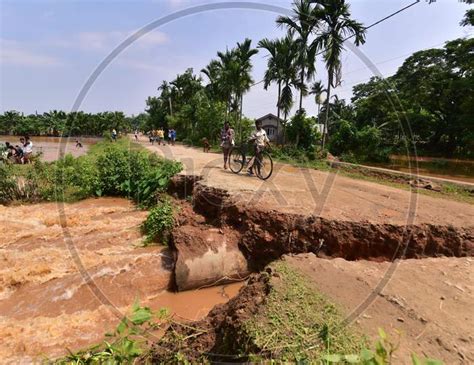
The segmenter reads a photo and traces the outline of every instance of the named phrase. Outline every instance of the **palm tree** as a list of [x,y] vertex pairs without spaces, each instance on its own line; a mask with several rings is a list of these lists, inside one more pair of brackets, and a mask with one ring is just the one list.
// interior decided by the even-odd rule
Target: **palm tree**
[[320,107],[322,94],[326,92],[326,90],[323,85],[321,81],[319,80],[320,81],[315,81],[312,85],[309,93],[315,96],[315,103],[317,104],[318,108],[318,119],[319,117]]
[[293,4],[293,9],[294,15],[290,17],[288,16],[279,16],[276,21],[279,26],[286,26],[291,36],[296,35],[295,41],[298,47],[299,86],[298,87],[300,91],[299,108],[301,111],[303,97],[306,93],[305,82],[306,79],[310,79],[314,73],[314,59],[310,59],[312,54],[309,51],[308,45],[310,37],[319,27],[319,22],[318,13],[319,5],[315,4],[313,0],[295,0]]
[[230,113],[232,104],[232,99],[234,90],[234,86],[238,77],[238,66],[235,60],[235,50],[227,50],[224,52],[217,52],[219,59],[219,65],[220,69],[219,74],[218,88],[219,92],[223,97],[226,103],[226,119]]
[[320,81],[315,81],[311,87],[310,92],[310,94],[314,95],[315,101],[317,105],[318,109],[317,110],[317,119],[319,124],[320,122],[320,112],[321,100],[322,94],[326,92],[326,90],[323,85],[321,81],[319,80]]
[[[282,64],[283,56],[280,51],[281,49],[281,40],[278,39],[272,40],[265,38],[258,42],[258,47],[266,49],[269,53],[267,64],[267,68],[264,75],[264,89],[267,90],[271,83],[276,82],[278,87],[277,104],[276,102],[277,110],[277,116],[280,121],[280,105],[281,91],[282,81],[280,76],[282,71]],[[278,130],[277,133],[278,136]]]
[[251,39],[247,38],[241,43],[238,42],[235,51],[236,58],[239,68],[239,75],[238,80],[236,84],[236,98],[240,104],[239,121],[239,129],[240,137],[242,140],[242,127],[241,125],[243,109],[243,94],[250,89],[253,82],[251,75],[252,68],[251,57],[259,52],[257,49],[251,47]]
[[298,45],[293,39],[291,35],[288,35],[282,39],[280,45],[280,54],[282,55],[280,75],[282,86],[281,96],[278,104],[284,115],[284,129],[283,142],[285,142],[286,136],[286,126],[289,113],[293,105],[293,93],[292,88],[298,89],[300,85],[299,83],[298,51]]
[[211,97],[219,100],[223,98],[220,92],[219,84],[221,73],[221,63],[216,59],[210,61],[210,63],[204,68],[200,71],[209,79],[209,84],[205,87]]
[[318,17],[321,21],[324,27],[322,31],[310,46],[310,53],[315,53],[314,50],[319,49],[324,49],[324,59],[328,75],[328,82],[326,102],[326,113],[325,122],[322,145],[324,148],[328,122],[330,106],[329,107],[330,99],[331,87],[336,87],[340,84],[341,78],[341,55],[344,48],[342,43],[349,38],[355,37],[354,43],[357,47],[365,42],[365,38],[366,30],[362,24],[350,18],[349,4],[344,0],[320,0],[322,8],[318,10]]

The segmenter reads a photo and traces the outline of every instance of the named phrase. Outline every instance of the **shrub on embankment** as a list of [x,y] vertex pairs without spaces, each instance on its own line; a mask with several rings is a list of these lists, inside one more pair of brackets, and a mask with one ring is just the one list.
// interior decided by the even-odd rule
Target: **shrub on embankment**
[[38,161],[30,165],[0,165],[0,204],[8,204],[16,201],[25,202],[54,201],[73,201],[95,196],[120,196],[130,198],[137,202],[140,206],[148,207],[155,204],[157,194],[166,190],[171,177],[181,170],[181,164],[173,161],[163,159],[124,140],[113,143],[105,141],[92,147],[88,154],[77,158],[68,155],[57,161],[50,163]]

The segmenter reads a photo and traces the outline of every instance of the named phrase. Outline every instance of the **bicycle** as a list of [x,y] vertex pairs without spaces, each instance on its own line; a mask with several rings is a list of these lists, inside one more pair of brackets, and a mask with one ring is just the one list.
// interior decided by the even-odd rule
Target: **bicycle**
[[[229,156],[229,167],[232,172],[236,174],[240,173],[241,170],[248,165],[249,162],[252,158],[253,153],[248,157],[247,150],[249,149],[248,145],[241,145],[243,146],[233,147],[231,150]],[[273,169],[273,162],[271,156],[267,150],[265,150],[260,153],[261,158],[255,157],[253,169],[258,177],[263,180],[267,180],[272,175]],[[253,148],[250,149],[253,151]]]

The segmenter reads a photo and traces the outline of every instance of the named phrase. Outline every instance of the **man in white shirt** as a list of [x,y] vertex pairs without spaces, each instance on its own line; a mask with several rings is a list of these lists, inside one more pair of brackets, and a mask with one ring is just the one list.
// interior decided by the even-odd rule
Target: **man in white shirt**
[[25,164],[26,163],[30,163],[33,150],[33,144],[28,135],[24,138],[26,139],[23,150],[24,154],[23,159]]
[[255,154],[253,158],[249,162],[248,174],[253,175],[253,170],[255,162],[255,158],[261,159],[261,155],[266,146],[269,144],[269,140],[265,131],[262,127],[262,121],[256,121],[255,123],[256,129],[251,135],[249,142],[253,142],[254,146],[254,150]]

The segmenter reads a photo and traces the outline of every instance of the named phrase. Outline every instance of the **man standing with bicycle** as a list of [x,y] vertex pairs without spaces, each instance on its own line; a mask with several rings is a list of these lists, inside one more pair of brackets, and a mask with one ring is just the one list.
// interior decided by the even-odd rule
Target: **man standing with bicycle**
[[249,175],[253,175],[253,171],[256,159],[261,162],[262,158],[262,153],[267,145],[269,145],[269,140],[265,131],[262,127],[262,122],[258,120],[255,123],[256,130],[252,133],[249,139],[249,142],[253,142],[254,150],[254,157],[250,160],[248,165],[249,167],[247,171]]

